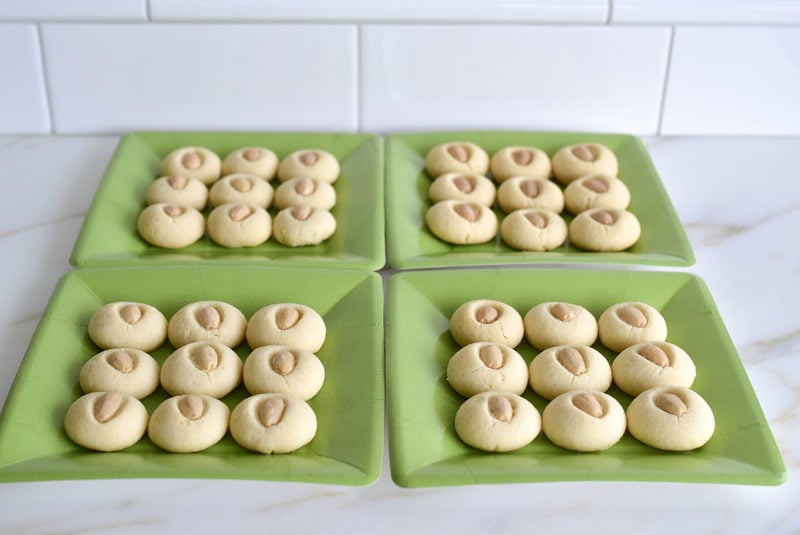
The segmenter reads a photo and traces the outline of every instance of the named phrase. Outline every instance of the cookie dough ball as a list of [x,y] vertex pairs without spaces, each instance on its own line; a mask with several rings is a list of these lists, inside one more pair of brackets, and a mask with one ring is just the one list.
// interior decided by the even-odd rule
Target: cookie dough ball
[[617,400],[602,392],[585,390],[564,393],[550,402],[544,410],[542,416],[542,429],[549,440],[558,446],[574,451],[585,452],[606,450],[618,442],[626,431],[626,418],[625,411]]
[[269,393],[283,393],[290,394],[302,400],[308,400],[315,396],[323,386],[325,374],[324,366],[318,357],[312,353],[304,350],[280,346],[263,346],[252,351],[245,361],[243,370],[244,384],[250,394]]
[[276,154],[272,151],[263,147],[245,147],[233,151],[226,156],[222,162],[221,171],[223,175],[242,173],[259,177],[268,181],[274,178],[278,167],[278,159]]
[[132,396],[115,392],[93,392],[80,397],[68,409],[65,418],[65,431],[71,440],[82,447],[102,452],[118,451],[134,445],[145,433],[148,423],[148,414],[144,406],[139,400]]
[[563,245],[568,235],[568,228],[566,222],[556,213],[546,209],[536,208],[529,208],[515,211],[508,215],[503,221],[500,228],[502,238],[505,243],[514,249],[526,251],[548,251]]
[[426,222],[430,231],[438,238],[446,242],[454,244],[477,244],[489,242],[496,236],[498,229],[497,215],[489,208],[475,203],[469,203],[453,200],[444,200],[436,203],[427,210],[426,217]]
[[475,342],[487,342],[505,345],[514,348],[521,342],[524,332],[523,320],[519,313],[512,307],[505,303],[493,300],[480,299],[466,302],[459,306],[452,315],[450,321],[450,332],[457,344],[462,347]]
[[429,175],[435,178],[441,175],[452,172],[465,173],[473,173],[481,175],[487,175],[489,167],[489,156],[480,146],[470,142],[458,141],[438,145],[429,150],[426,156],[426,169]]
[[212,207],[230,203],[235,203],[258,206],[264,208],[268,208],[272,202],[274,193],[272,186],[265,180],[254,175],[238,173],[224,176],[213,184],[209,193],[209,201]]
[[564,196],[560,188],[554,183],[548,180],[520,176],[507,179],[499,186],[497,196],[498,204],[502,211],[507,213],[526,208],[542,208],[551,210],[556,213],[560,213],[564,207]]
[[577,390],[587,390],[605,392],[610,387],[612,380],[612,374],[610,365],[604,356],[596,350],[588,346],[568,345],[550,347],[538,354],[531,362],[529,369],[529,378],[532,389],[545,399],[552,399],[566,392]]
[[494,202],[496,194],[496,189],[492,181],[483,175],[468,173],[447,173],[438,177],[432,182],[428,192],[430,200],[434,203],[445,200],[455,200],[467,203],[472,203],[490,207]]
[[93,342],[102,349],[123,348],[132,348],[147,352],[159,347],[165,341],[167,334],[167,321],[164,315],[154,307],[143,303],[121,301],[106,304],[95,310],[90,319],[88,326],[88,333]]
[[248,204],[231,203],[218,206],[209,214],[207,223],[209,237],[217,244],[227,248],[254,247],[262,244],[268,240],[272,232],[272,221],[267,211],[262,207]]
[[335,233],[337,225],[336,220],[332,213],[326,210],[305,205],[298,205],[281,210],[275,217],[273,233],[275,240],[283,245],[294,247],[319,244],[330,238]]
[[218,155],[206,148],[190,146],[177,149],[167,155],[161,162],[160,171],[161,175],[180,175],[189,178],[194,178],[208,185],[212,183],[221,176],[221,161]]
[[304,149],[293,152],[285,157],[281,162],[278,171],[278,177],[281,182],[297,177],[305,177],[314,178],[331,184],[337,181],[340,173],[340,168],[339,163],[334,155],[324,150],[318,149]]
[[606,208],[597,208],[584,211],[578,214],[569,225],[569,236],[571,243],[582,249],[590,251],[612,252],[623,251],[636,243],[641,235],[641,226],[636,216],[626,210]]
[[541,350],[551,347],[562,345],[573,345],[592,346],[596,340],[598,333],[597,321],[587,309],[579,305],[563,302],[545,302],[532,307],[524,316],[525,335],[529,343],[537,349]]
[[490,163],[491,176],[500,184],[510,178],[521,176],[539,179],[548,179],[551,172],[551,163],[547,154],[540,149],[534,147],[518,146],[510,146],[499,150],[492,157]]
[[218,342],[195,342],[181,347],[172,353],[164,362],[161,369],[161,385],[170,395],[191,394],[202,394],[217,398],[221,398],[233,391],[241,382],[243,364],[238,355],[230,348]]
[[258,394],[247,398],[235,407],[231,415],[230,426],[231,435],[238,444],[247,449],[266,454],[276,454],[292,452],[310,443],[316,434],[317,420],[313,409],[304,401],[291,395],[278,393]]
[[236,347],[244,340],[247,323],[247,319],[241,311],[232,305],[219,301],[198,301],[186,305],[180,309],[170,318],[168,326],[168,336],[171,344],[175,347],[180,347],[187,344],[200,341],[212,341],[221,343],[232,348]]
[[203,236],[205,229],[205,220],[201,212],[194,208],[167,203],[158,203],[147,206],[140,214],[137,221],[137,228],[140,235],[145,241],[155,246],[170,249],[177,249],[189,246],[197,241]]
[[618,162],[614,152],[604,145],[596,143],[583,143],[565,146],[555,153],[551,161],[553,174],[559,182],[565,185],[582,176],[593,174],[600,174],[618,176]]
[[694,382],[696,375],[696,368],[690,356],[682,349],[676,345],[665,342],[643,342],[629,347],[621,352],[612,363],[612,373],[615,384],[622,390],[630,395],[635,396],[650,388],[658,386],[679,386],[689,388]]
[[153,393],[159,387],[159,365],[152,356],[141,350],[126,348],[105,350],[95,355],[82,366],[79,375],[79,382],[83,393],[100,392],[117,392],[142,399]]
[[496,391],[509,392],[520,395],[525,391],[528,383],[528,367],[521,355],[510,347],[501,344],[477,342],[464,347],[454,354],[448,362],[447,371],[447,381],[454,390],[464,397],[469,397],[485,391]]
[[264,346],[279,345],[305,350],[316,354],[324,343],[326,335],[326,326],[322,317],[313,309],[305,305],[293,303],[280,303],[266,306],[258,310],[250,319],[247,326],[246,337],[249,346],[253,349]]
[[618,353],[635,344],[642,342],[665,342],[667,334],[667,327],[665,319],[658,310],[643,302],[626,302],[613,305],[603,312],[598,321],[599,338],[602,344],[613,351]]
[[274,203],[279,210],[290,207],[303,205],[324,210],[331,210],[336,204],[337,197],[335,188],[327,182],[312,178],[306,177],[296,177],[281,183],[275,192]]
[[187,178],[179,175],[170,175],[161,177],[152,182],[148,188],[146,200],[148,204],[155,204],[162,203],[183,206],[187,206],[199,210],[203,210],[207,204],[208,198],[208,189],[206,185],[200,181],[196,179]]
[[461,440],[472,447],[485,451],[504,452],[520,449],[533,441],[541,430],[541,417],[535,407],[525,398],[512,393],[488,391],[470,397],[459,408],[455,417],[455,431]]
[[631,434],[640,441],[655,448],[672,451],[687,451],[701,447],[709,441],[715,431],[715,419],[711,408],[702,396],[687,388],[672,386],[662,386],[645,390],[632,401],[627,410],[628,428]]
[[151,441],[163,450],[178,453],[187,453],[205,450],[220,441],[227,432],[230,415],[230,411],[224,403],[210,396],[193,394],[188,394],[171,397],[160,404],[153,412],[150,418],[147,432]]
[[588,175],[572,181],[565,189],[564,194],[565,204],[568,211],[573,214],[577,214],[588,209],[599,208],[626,209],[630,202],[631,197],[627,186],[618,178],[608,175]]

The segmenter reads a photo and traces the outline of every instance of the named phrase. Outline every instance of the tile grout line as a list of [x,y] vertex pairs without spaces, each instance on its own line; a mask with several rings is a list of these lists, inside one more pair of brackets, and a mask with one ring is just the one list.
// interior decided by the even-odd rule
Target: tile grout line
[[356,132],[362,132],[363,128],[363,106],[362,97],[363,91],[362,46],[362,24],[356,23],[356,29],[355,66],[356,70],[355,77],[355,107],[356,119],[355,124],[356,128]]
[[54,122],[52,98],[51,96],[52,90],[48,73],[45,55],[43,38],[42,37],[42,23],[35,24],[37,42],[39,49],[39,53],[41,65],[42,77],[45,99],[45,103],[47,108],[48,128],[48,135],[55,135],[55,126]]
[[656,135],[661,136],[665,113],[665,109],[667,97],[667,90],[670,76],[674,50],[674,45],[676,28],[673,24],[670,28],[667,59],[662,85],[662,90],[661,94],[658,118],[656,128]]

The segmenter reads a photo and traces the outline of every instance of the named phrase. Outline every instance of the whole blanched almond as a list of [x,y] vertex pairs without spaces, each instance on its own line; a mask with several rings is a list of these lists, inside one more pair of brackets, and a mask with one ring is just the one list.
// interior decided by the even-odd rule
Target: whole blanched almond
[[312,151],[306,151],[297,156],[301,163],[307,166],[313,166],[317,162],[319,158],[316,152]]
[[282,376],[285,376],[291,373],[296,367],[296,357],[291,351],[285,350],[274,353],[270,359],[270,367],[274,371]]
[[534,212],[532,213],[527,213],[523,216],[534,226],[541,229],[547,227],[548,222],[546,218],[540,214]]
[[540,193],[540,189],[537,181],[533,180],[526,180],[521,182],[519,187],[523,194],[529,198],[536,198]]
[[505,396],[499,395],[494,395],[489,397],[487,402],[490,415],[496,420],[504,422],[509,422],[513,417],[513,407],[510,401]]
[[502,368],[504,363],[503,352],[499,347],[492,345],[488,345],[480,348],[479,353],[479,357],[480,359],[486,367],[496,370]]
[[511,154],[512,160],[518,165],[522,166],[526,166],[530,164],[534,156],[532,151],[525,149],[515,149]]
[[200,326],[207,330],[211,330],[218,329],[222,323],[222,318],[218,310],[214,307],[209,305],[210,306],[204,306],[198,309],[195,315]]
[[243,158],[248,161],[252,162],[257,160],[261,157],[261,153],[260,149],[256,148],[249,148],[244,150],[242,154]]
[[609,226],[615,224],[616,220],[613,214],[607,211],[603,210],[599,210],[591,213],[590,217],[597,222],[604,225]]
[[654,397],[653,401],[655,406],[663,411],[676,416],[681,416],[687,412],[688,412],[688,408],[686,404],[678,395],[668,392],[664,392]]
[[178,217],[185,212],[185,208],[173,204],[169,204],[164,206],[163,210],[166,215],[170,217]]
[[475,317],[478,322],[484,324],[489,324],[494,322],[500,317],[500,312],[494,306],[490,305],[486,305],[477,309],[475,313]]
[[605,410],[602,403],[594,395],[587,393],[580,393],[572,398],[572,404],[580,410],[591,416],[598,418],[602,418],[605,414]]
[[467,147],[463,145],[459,144],[453,144],[447,147],[447,152],[456,160],[462,163],[468,162],[469,158],[469,151]]
[[168,184],[174,189],[183,189],[188,184],[188,180],[184,177],[180,175],[172,175],[167,178]]
[[131,325],[138,323],[141,319],[143,315],[143,311],[138,305],[134,304],[129,304],[124,306],[120,309],[119,313],[122,319],[127,323]]
[[118,350],[111,353],[105,358],[108,364],[118,371],[126,374],[131,372],[134,368],[134,362],[132,357],[125,351]]
[[594,153],[589,146],[585,145],[577,145],[570,150],[574,156],[582,161],[591,162],[595,161],[597,159]]
[[316,187],[314,181],[308,178],[303,178],[298,180],[294,187],[295,192],[300,195],[305,196],[311,195],[315,191]]
[[557,303],[549,308],[549,313],[555,318],[563,322],[570,322],[575,319],[576,315],[575,309],[568,304],[564,303]]
[[182,157],[181,161],[183,166],[187,169],[191,170],[195,170],[202,166],[202,158],[198,153],[194,152],[188,152]]
[[600,179],[596,178],[592,178],[582,182],[582,186],[591,191],[598,193],[604,193],[608,192],[608,186]]
[[253,186],[252,182],[248,179],[243,177],[238,177],[231,179],[230,183],[232,188],[241,193],[251,191]]
[[456,204],[453,208],[456,213],[461,217],[467,221],[474,222],[478,220],[480,216],[480,208],[476,206],[470,204],[464,203],[459,203],[461,204]]
[[257,407],[257,418],[264,427],[270,427],[278,424],[282,419],[286,409],[286,404],[285,400],[279,397],[273,397],[265,400]]
[[458,176],[453,178],[452,182],[457,189],[463,193],[471,193],[474,189],[473,183],[466,177],[462,176]]
[[669,366],[670,362],[669,358],[665,351],[656,345],[652,344],[648,344],[639,348],[637,352],[643,357],[654,364],[662,368]]
[[302,316],[301,312],[295,308],[291,307],[281,307],[276,314],[276,324],[280,330],[286,330],[295,326],[300,320]]
[[101,395],[95,401],[93,409],[93,413],[96,420],[101,423],[104,423],[114,418],[122,409],[125,403],[125,399],[121,394],[114,392],[109,392]]
[[617,309],[617,316],[625,323],[633,327],[642,328],[646,326],[648,322],[646,316],[636,307],[632,305],[625,305]]
[[290,213],[296,220],[300,221],[304,221],[308,219],[311,215],[313,211],[313,208],[307,205],[299,205],[294,207],[290,208]]
[[215,369],[219,366],[220,358],[216,350],[212,347],[208,345],[202,345],[192,350],[190,357],[192,361],[199,370],[204,371],[210,371]]
[[184,395],[178,402],[178,409],[183,416],[190,420],[197,420],[201,418],[205,412],[206,407],[202,398],[196,395]]
[[559,350],[556,355],[556,360],[568,371],[573,375],[577,376],[586,373],[587,370],[585,362],[581,353],[573,347],[566,347]]
[[245,205],[240,204],[234,206],[230,209],[228,214],[231,220],[238,222],[242,221],[254,213],[254,210],[249,207]]

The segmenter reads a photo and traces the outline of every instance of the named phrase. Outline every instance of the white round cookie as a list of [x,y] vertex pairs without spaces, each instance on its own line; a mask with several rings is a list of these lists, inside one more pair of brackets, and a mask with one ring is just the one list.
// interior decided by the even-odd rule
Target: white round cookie
[[171,397],[161,403],[153,412],[150,418],[147,431],[150,439],[155,445],[166,451],[178,453],[187,453],[203,451],[220,441],[227,432],[230,415],[230,411],[224,403],[210,396],[194,394],[187,394]]
[[208,217],[207,227],[209,238],[217,244],[227,248],[254,247],[262,244],[268,240],[272,232],[272,221],[268,212],[263,208],[259,206],[237,203],[231,203],[218,206],[212,210]]
[[523,319],[526,337],[529,343],[538,350],[543,350],[550,347],[562,345],[575,345],[592,346],[596,340],[598,333],[597,321],[587,309],[579,305],[563,302],[545,302],[534,306],[526,313]]
[[325,376],[325,370],[323,364],[317,356],[309,351],[283,346],[272,345],[259,347],[252,351],[244,363],[243,375],[245,387],[250,394],[269,393],[287,393],[305,401],[314,397],[322,388]]
[[168,323],[168,337],[172,345],[177,348],[190,343],[201,341],[215,341],[232,348],[236,347],[244,340],[247,323],[246,317],[239,309],[232,305],[221,301],[197,301],[186,305],[173,314]]
[[440,144],[430,149],[426,155],[426,169],[429,175],[434,178],[444,174],[453,172],[466,173],[475,173],[481,175],[487,175],[489,168],[489,157],[485,150],[473,143],[464,141],[457,141]]
[[606,450],[618,442],[626,431],[626,418],[625,411],[617,400],[602,392],[587,390],[579,390],[562,394],[551,401],[545,408],[542,414],[542,430],[549,440],[558,446],[574,451],[587,452]]
[[105,350],[95,355],[82,365],[79,374],[79,383],[84,393],[99,392],[117,392],[142,399],[153,393],[160,384],[159,379],[160,367],[154,358],[144,351],[130,348],[118,348]]
[[599,208],[626,209],[630,202],[631,197],[630,192],[624,182],[617,178],[609,175],[599,175],[595,174],[581,177],[571,182],[564,190],[564,198],[566,209],[573,214],[577,214],[588,209]]
[[222,174],[226,175],[238,173],[243,173],[257,176],[268,181],[273,179],[277,171],[279,162],[276,154],[268,148],[262,147],[242,147],[231,152],[222,160],[221,170]]
[[94,311],[89,321],[88,328],[88,333],[93,342],[102,349],[123,348],[131,348],[149,352],[163,344],[167,334],[167,321],[164,315],[153,306],[143,303],[120,301],[105,304]]
[[550,210],[541,208],[527,208],[514,211],[503,219],[500,227],[501,237],[506,244],[515,249],[526,251],[548,251],[560,247],[566,240],[568,233],[568,228],[566,223],[560,215]]
[[524,329],[522,317],[514,308],[507,304],[496,300],[479,299],[466,302],[459,306],[452,315],[450,319],[450,331],[453,338],[459,346],[463,347],[474,342],[487,342],[505,345],[514,348],[520,343],[524,334]]
[[469,203],[473,203],[489,207],[494,203],[496,195],[496,189],[491,180],[482,175],[471,173],[459,173],[455,172],[438,176],[431,184],[428,191],[429,199],[434,203],[446,200],[454,200]]
[[253,313],[248,323],[246,333],[247,342],[251,349],[272,345],[280,345],[305,350],[316,354],[323,346],[326,336],[326,325],[320,314],[310,307],[305,305],[293,303],[279,303],[266,306]]
[[507,179],[498,187],[497,198],[498,204],[501,210],[507,213],[526,208],[543,208],[551,210],[556,213],[560,213],[564,207],[564,196],[560,188],[554,183],[548,180],[520,176]]
[[274,194],[273,188],[266,180],[254,175],[239,173],[224,176],[212,185],[209,192],[209,202],[212,207],[233,203],[258,206],[264,208],[268,208],[272,202]]
[[238,444],[247,449],[266,454],[276,454],[292,452],[310,443],[316,434],[317,426],[316,415],[308,403],[288,394],[273,393],[269,394],[258,394],[247,398],[237,405],[232,412],[230,423],[231,435]]
[[199,180],[208,186],[221,176],[221,161],[218,155],[205,147],[188,146],[174,150],[163,159],[160,166],[160,175],[178,175]]
[[690,356],[681,348],[673,344],[665,342],[645,342],[636,344],[625,349],[612,361],[612,372],[614,383],[622,390],[630,395],[635,396],[650,388],[658,386],[679,386],[688,388],[692,386],[696,376],[696,368]]
[[331,184],[336,182],[340,173],[340,166],[338,161],[334,155],[324,150],[318,149],[303,149],[291,153],[284,158],[280,163],[278,171],[278,177],[281,182],[297,177],[308,177],[317,179]]
[[617,176],[618,172],[618,162],[614,153],[607,146],[597,143],[581,143],[563,147],[555,153],[551,161],[553,174],[558,181],[565,185],[582,176],[593,174],[601,174]]
[[160,203],[171,204],[181,206],[188,206],[197,210],[203,210],[207,204],[208,198],[208,188],[204,183],[196,179],[188,178],[179,175],[161,176],[151,183],[148,188],[146,198],[147,204],[156,204]]
[[175,350],[162,364],[160,377],[162,386],[170,395],[193,394],[204,394],[216,398],[222,398],[235,389],[241,382],[243,364],[238,355],[230,348],[218,342],[207,342],[203,341],[185,345]]
[[510,178],[521,176],[539,179],[548,179],[551,172],[551,164],[550,159],[544,151],[535,147],[523,146],[509,146],[501,149],[493,154],[490,163],[490,172],[495,181],[502,183]]
[[501,344],[477,342],[465,346],[455,353],[448,362],[446,377],[451,387],[462,396],[469,397],[485,391],[496,391],[509,392],[520,395],[524,392],[528,384],[528,367],[522,356],[511,347]]
[[304,205],[329,211],[335,206],[337,199],[336,190],[330,183],[316,179],[307,177],[297,177],[285,181],[279,185],[275,192],[274,203],[275,207],[281,210],[290,207]]
[[65,416],[65,430],[71,440],[82,447],[102,452],[118,451],[133,445],[141,439],[145,432],[148,424],[148,414],[143,404],[135,397],[114,392],[93,392],[80,397],[68,409]]
[[273,235],[276,241],[287,246],[294,247],[320,244],[331,237],[335,233],[337,226],[336,220],[332,213],[326,210],[305,205],[300,205],[282,209],[274,218]]
[[689,451],[705,445],[711,438],[715,429],[715,419],[712,409],[702,396],[688,388],[673,386],[661,386],[645,390],[632,401],[627,410],[628,428],[631,434],[640,441],[655,448],[672,451]]
[[533,441],[541,430],[541,418],[539,413],[529,401],[518,395],[506,392],[487,391],[471,397],[460,406],[455,417],[455,430],[460,439],[465,443],[480,450],[496,452],[505,452],[520,449]]
[[137,228],[140,235],[145,241],[155,246],[170,249],[177,249],[186,247],[198,241],[203,235],[205,231],[205,220],[202,213],[195,208],[168,203],[157,203],[150,205],[143,209],[137,220]]
[[618,353],[630,346],[643,342],[665,342],[667,334],[667,324],[660,312],[648,304],[641,302],[626,302],[613,305],[605,310],[601,315],[598,321],[598,332],[601,343],[608,348]]
[[638,240],[641,234],[641,226],[635,215],[625,210],[610,208],[596,208],[583,211],[576,216],[569,225],[569,238],[572,244],[587,251],[614,252],[622,251],[634,245]]
[[453,200],[444,200],[434,204],[426,211],[426,222],[429,229],[435,236],[446,242],[454,244],[477,244],[489,242],[496,236],[499,226],[496,214],[489,208],[475,203],[469,203]]
[[596,350],[588,346],[570,345],[550,347],[538,354],[531,362],[529,369],[529,379],[532,389],[545,399],[553,399],[566,392],[576,390],[607,391],[612,382],[612,374],[610,365],[604,356]]

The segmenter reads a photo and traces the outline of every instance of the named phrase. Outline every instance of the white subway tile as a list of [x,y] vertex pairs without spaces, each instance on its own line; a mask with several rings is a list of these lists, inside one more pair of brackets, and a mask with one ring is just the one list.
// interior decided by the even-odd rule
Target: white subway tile
[[58,132],[121,132],[138,129],[245,130],[273,130],[354,131],[357,125],[357,32],[355,27],[343,25],[181,25],[159,24],[137,25],[54,25],[43,25],[43,42],[52,103],[54,128]]
[[0,133],[48,133],[50,128],[50,123],[38,36],[36,26],[27,24],[0,24],[0,69],[3,81],[0,85]]
[[147,19],[146,0],[1,0],[0,5],[0,20],[53,21],[140,21]]
[[371,25],[362,29],[362,130],[377,132],[469,128],[497,129],[619,131],[641,134],[656,133],[668,54],[670,30],[666,28],[522,26],[405,26]]
[[771,26],[747,28],[684,27],[676,30],[667,88],[661,134],[697,134],[794,135],[800,132],[800,29]]
[[257,20],[344,21],[445,22],[469,22],[604,23],[608,16],[608,0],[388,0],[384,1],[366,0],[207,0],[200,2],[193,0],[150,0],[151,15],[153,20],[253,21]]
[[633,0],[611,0],[611,23],[680,24],[800,24],[800,0]]

